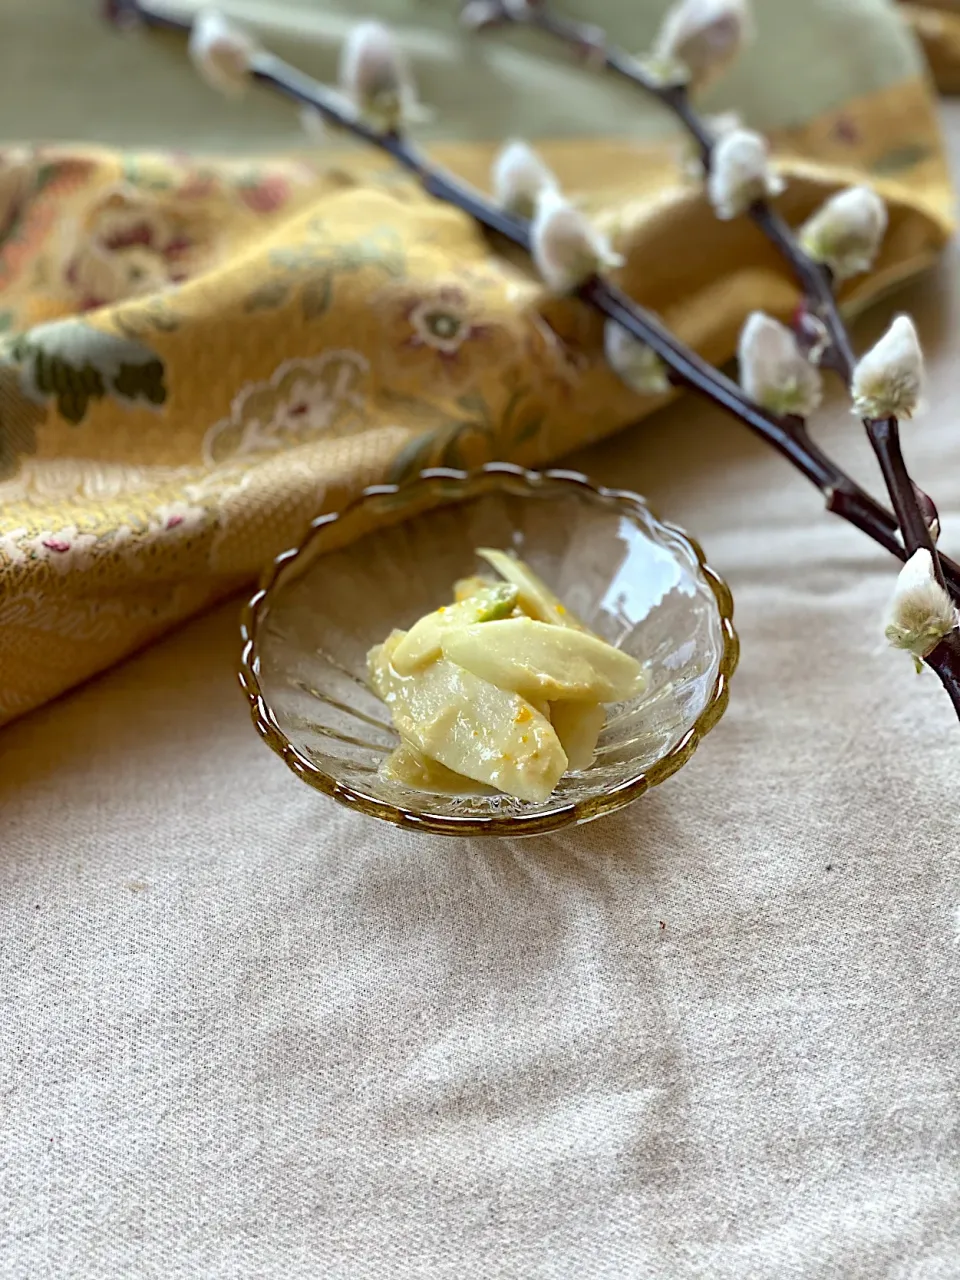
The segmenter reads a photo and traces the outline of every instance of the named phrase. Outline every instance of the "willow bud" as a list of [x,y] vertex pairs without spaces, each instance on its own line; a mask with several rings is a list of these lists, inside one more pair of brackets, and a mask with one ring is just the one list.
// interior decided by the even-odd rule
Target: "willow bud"
[[885,635],[891,646],[910,652],[918,662],[930,653],[942,639],[956,628],[958,623],[957,611],[950,596],[935,577],[931,552],[921,548],[909,558],[900,572],[889,606]]
[[547,189],[539,200],[531,228],[531,249],[534,262],[542,278],[553,293],[560,294],[570,293],[591,276],[609,268],[621,267],[625,260],[614,251],[606,237],[578,210],[557,191]]
[[199,73],[212,87],[229,96],[239,96],[248,84],[250,66],[257,47],[251,37],[228,21],[218,10],[202,8],[194,19],[189,38],[188,52]]
[[653,69],[661,68],[664,79],[689,83],[693,89],[701,89],[726,71],[753,34],[752,22],[746,0],[681,0],[667,12],[655,41],[650,62]]
[[807,417],[818,407],[822,395],[821,374],[803,355],[792,331],[774,319],[761,312],[754,312],[749,316],[742,330],[739,346],[740,383],[747,395],[758,404],[774,413]]
[[716,144],[707,185],[708,196],[718,218],[728,220],[746,211],[755,200],[774,197],[784,190],[785,182],[771,169],[767,141],[759,134],[749,129],[734,129],[721,135]]
[[885,203],[875,191],[864,185],[842,190],[830,198],[802,226],[799,233],[800,243],[809,257],[828,266],[839,281],[869,270],[876,258],[886,231],[888,219]]
[[920,404],[924,382],[924,362],[914,324],[907,315],[896,317],[883,337],[861,359],[854,369],[852,381],[853,411],[862,418],[879,419],[894,417],[912,417]]
[[495,198],[498,204],[509,211],[526,218],[532,217],[539,199],[546,191],[559,192],[559,185],[554,174],[535,151],[524,141],[512,141],[503,147],[497,155],[492,168],[492,181]]
[[340,85],[360,117],[374,128],[384,132],[395,132],[417,115],[416,93],[407,63],[390,29],[378,21],[364,21],[352,28],[342,50],[340,68]]
[[661,394],[670,390],[670,384],[664,364],[649,346],[635,338],[617,322],[607,319],[604,331],[604,341],[605,353],[611,366],[624,383],[637,393],[645,395]]

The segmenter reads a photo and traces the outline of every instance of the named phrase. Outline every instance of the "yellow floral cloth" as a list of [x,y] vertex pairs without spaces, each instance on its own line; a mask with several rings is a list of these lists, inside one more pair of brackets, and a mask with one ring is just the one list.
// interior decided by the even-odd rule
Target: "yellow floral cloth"
[[[600,321],[578,303],[548,299],[520,259],[499,254],[468,218],[427,198],[408,180],[365,152],[339,151],[253,161],[50,146],[6,148],[0,164],[0,724],[122,658],[192,613],[251,581],[273,555],[296,541],[311,518],[375,481],[404,479],[430,463],[467,466],[495,457],[539,465],[638,420],[658,404],[626,392],[603,362]],[[715,222],[676,142],[593,138],[544,142],[544,154],[627,256],[623,284],[712,360],[729,358],[745,311],[760,306],[785,317],[796,303],[795,285],[748,221]],[[890,231],[875,271],[846,290],[853,307],[928,265],[949,234],[951,198],[930,97],[921,78],[913,76],[855,98],[774,135],[789,183],[781,208],[796,223],[839,186],[867,175],[890,202]],[[443,143],[433,153],[479,184],[485,183],[493,145]]]

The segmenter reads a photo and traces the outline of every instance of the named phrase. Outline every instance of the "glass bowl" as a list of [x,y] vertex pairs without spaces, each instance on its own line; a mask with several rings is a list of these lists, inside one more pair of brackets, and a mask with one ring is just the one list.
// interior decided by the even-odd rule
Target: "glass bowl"
[[[533,472],[496,462],[471,473],[436,468],[401,486],[373,486],[341,512],[316,518],[302,546],[279,556],[245,610],[240,678],[258,733],[303,781],[358,811],[409,829],[449,835],[510,836],[535,835],[597,818],[634,800],[681,768],[723,713],[738,655],[729,589],[706,564],[696,542],[676,527],[659,521],[635,494],[601,488],[570,471]],[[610,707],[593,766],[583,772],[566,774],[549,800],[537,805],[499,794],[451,795],[421,792],[379,775],[380,764],[399,742],[386,708],[366,684],[366,654],[395,627],[404,627],[450,599],[454,581],[484,568],[474,556],[479,545],[514,549],[588,626],[644,663],[649,678],[642,696]]]

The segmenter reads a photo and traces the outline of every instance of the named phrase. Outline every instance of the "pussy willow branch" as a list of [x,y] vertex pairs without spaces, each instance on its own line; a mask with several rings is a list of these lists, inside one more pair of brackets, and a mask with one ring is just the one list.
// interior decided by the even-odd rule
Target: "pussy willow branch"
[[[686,84],[664,85],[648,72],[640,60],[610,43],[600,27],[563,18],[553,13],[545,0],[530,0],[525,4],[507,4],[491,0],[490,12],[498,11],[491,24],[534,27],[560,40],[578,54],[636,86],[663,105],[680,121],[698,147],[705,172],[711,169],[715,137],[691,103]],[[808,310],[824,324],[830,341],[819,363],[835,372],[850,390],[857,359],[836,299],[831,271],[807,255],[790,226],[767,200],[759,199],[750,205],[747,214],[789,264],[803,294]],[[931,501],[917,489],[909,475],[902,452],[897,418],[864,419],[864,426],[881,470],[908,557],[921,548],[929,552],[937,581],[949,591],[956,604],[960,602],[955,566],[939,554],[923,509]],[[938,670],[943,661],[932,660],[960,715],[960,700],[956,697],[957,672]],[[955,633],[942,643],[960,652],[960,637]],[[809,441],[806,425],[798,425],[795,431]],[[835,510],[828,495],[827,508]]]
[[[650,346],[670,369],[672,381],[697,393],[730,412],[784,456],[824,494],[829,509],[863,531],[899,559],[905,559],[896,519],[846,475],[809,437],[802,419],[772,415],[749,399],[740,387],[679,341],[653,316],[607,281],[594,278],[579,289],[582,299]],[[386,153],[416,177],[426,192],[469,213],[477,222],[526,251],[530,250],[529,223],[499,208],[485,196],[434,165],[403,136],[393,133],[380,133],[345,113],[341,101],[312,79],[270,53],[256,53],[250,76],[290,99],[317,110],[326,121]],[[121,26],[127,20],[150,27],[188,34],[192,23],[164,8],[155,8],[146,0],[108,0],[106,16]],[[960,566],[949,565],[951,586],[960,598]]]
[[[645,68],[640,60],[610,43],[601,28],[562,18],[553,13],[547,4],[534,2],[510,9],[501,4],[494,24],[532,27],[550,34],[580,54],[656,99],[679,120],[697,145],[705,170],[710,169],[715,141],[713,133],[692,105],[685,85],[661,85]],[[747,214],[789,262],[808,302],[826,327],[831,340],[830,364],[849,385],[856,361],[845,326],[837,308],[829,272],[801,249],[789,225],[767,201],[757,200]]]
[[[493,25],[527,26],[544,31],[658,101],[680,121],[699,148],[704,169],[709,172],[716,138],[691,103],[686,85],[661,85],[636,57],[609,43],[605,33],[598,27],[562,18],[552,12],[545,0],[531,0],[525,5],[500,4]],[[805,253],[791,227],[765,199],[753,201],[747,214],[792,268],[809,309],[825,326],[830,340],[820,364],[838,374],[849,390],[856,361],[850,338],[837,303],[830,271]],[[930,551],[937,579],[950,590],[957,604],[960,600],[953,574],[945,574],[914,486],[903,459],[897,420],[863,420],[882,472],[908,554],[922,548]]]
[[[730,412],[787,459],[824,494],[828,509],[857,527],[899,559],[906,559],[896,519],[853,481],[811,439],[801,418],[775,416],[750,400],[736,384],[679,341],[652,315],[607,281],[593,276],[578,289],[579,298],[647,345],[664,361],[675,385],[686,387]],[[251,62],[250,77],[293,101],[316,110],[327,123],[388,154],[419,181],[425,192],[463,210],[488,230],[497,233],[527,252],[531,250],[530,223],[503,210],[481,193],[435,165],[399,133],[380,133],[345,111],[341,99],[276,56],[258,50]],[[155,8],[146,0],[106,0],[105,16],[118,25],[135,24],[189,34],[193,22],[166,8]],[[945,561],[950,590],[960,598],[960,566]],[[958,649],[955,705],[960,715],[960,653]]]

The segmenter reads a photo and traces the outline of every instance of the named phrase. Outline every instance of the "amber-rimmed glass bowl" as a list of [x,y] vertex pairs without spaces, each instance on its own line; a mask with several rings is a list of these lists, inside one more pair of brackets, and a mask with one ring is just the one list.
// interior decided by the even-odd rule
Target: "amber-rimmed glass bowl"
[[[599,817],[631,802],[681,768],[723,713],[738,654],[729,589],[706,564],[698,545],[684,532],[657,519],[637,495],[595,486],[580,474],[556,470],[537,473],[499,462],[470,473],[433,468],[404,486],[372,486],[341,512],[317,518],[301,547],[279,556],[245,611],[240,676],[258,733],[304,782],[362,813],[414,830],[454,835],[511,837],[538,834]],[[650,679],[642,696],[610,708],[592,768],[565,776],[548,802],[533,805],[500,795],[444,795],[417,791],[380,777],[379,765],[398,742],[387,710],[366,684],[366,653],[394,627],[405,627],[450,598],[453,581],[483,568],[473,554],[478,545],[515,549],[589,627],[644,662]]]

